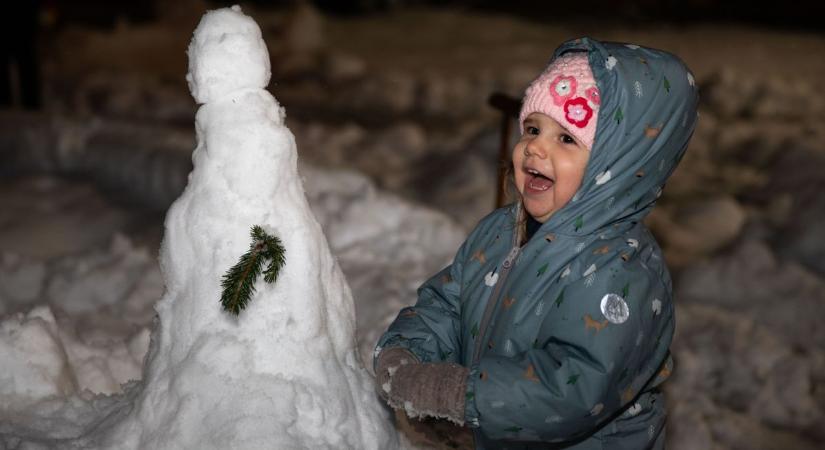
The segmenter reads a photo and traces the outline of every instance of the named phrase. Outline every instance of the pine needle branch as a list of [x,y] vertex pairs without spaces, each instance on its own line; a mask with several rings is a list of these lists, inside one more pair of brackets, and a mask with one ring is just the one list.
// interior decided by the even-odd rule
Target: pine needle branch
[[271,260],[264,273],[264,280],[268,283],[274,283],[281,269],[285,263],[285,250],[279,238],[267,236],[265,243],[265,257]]
[[280,270],[285,263],[285,250],[279,238],[267,234],[261,226],[252,226],[251,234],[252,242],[248,251],[242,255],[238,263],[233,266],[222,278],[221,284],[223,289],[221,297],[221,303],[224,309],[233,314],[238,315],[245,308],[255,291],[255,282],[261,273],[265,260],[271,260],[264,273],[264,281],[268,283],[274,283]]

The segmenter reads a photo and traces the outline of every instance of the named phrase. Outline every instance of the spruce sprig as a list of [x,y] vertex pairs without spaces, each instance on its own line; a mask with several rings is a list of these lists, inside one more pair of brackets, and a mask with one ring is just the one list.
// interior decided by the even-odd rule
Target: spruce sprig
[[221,304],[225,310],[237,316],[245,308],[255,291],[255,282],[261,273],[265,261],[269,259],[269,264],[263,272],[265,282],[274,284],[281,269],[285,263],[285,250],[279,237],[268,235],[261,226],[255,225],[251,230],[252,241],[249,251],[242,255],[238,263],[228,270],[222,278],[221,284],[223,289],[221,297]]

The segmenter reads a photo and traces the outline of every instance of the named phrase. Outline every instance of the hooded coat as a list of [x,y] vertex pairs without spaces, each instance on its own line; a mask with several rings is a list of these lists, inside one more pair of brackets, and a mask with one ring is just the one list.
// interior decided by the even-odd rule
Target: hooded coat
[[698,95],[692,75],[680,59],[663,51],[626,44],[601,42],[586,37],[565,42],[554,53],[553,60],[566,52],[586,52],[601,95],[596,135],[582,183],[572,200],[548,219],[528,242],[522,245],[523,211],[519,202],[497,210],[481,220],[458,251],[453,263],[419,287],[417,304],[402,310],[378,343],[376,351],[395,346],[408,349],[423,362],[455,362],[470,368],[466,389],[465,422],[473,427],[477,448],[531,448],[624,449],[664,448],[665,404],[658,387],[673,371],[668,349],[675,329],[671,281],[660,247],[642,221],[661,194],[664,184],[682,157],[696,124]]

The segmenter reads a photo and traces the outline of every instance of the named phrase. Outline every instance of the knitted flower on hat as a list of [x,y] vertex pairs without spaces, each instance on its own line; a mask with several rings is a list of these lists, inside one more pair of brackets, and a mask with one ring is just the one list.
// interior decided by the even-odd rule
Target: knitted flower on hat
[[571,134],[588,148],[592,148],[600,102],[600,94],[588,62],[586,53],[568,53],[555,59],[526,90],[519,118],[519,123],[523,133],[523,122],[528,115],[535,112],[543,113],[551,117],[568,130]]

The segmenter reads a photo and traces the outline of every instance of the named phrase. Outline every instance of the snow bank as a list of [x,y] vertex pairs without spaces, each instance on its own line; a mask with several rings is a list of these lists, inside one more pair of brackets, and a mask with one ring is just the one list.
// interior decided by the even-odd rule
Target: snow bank
[[148,348],[153,303],[162,292],[162,282],[156,262],[145,249],[134,248],[126,237],[116,235],[110,247],[48,261],[4,253],[0,259],[0,306],[5,310],[0,327],[0,360],[3,364],[0,380],[0,448],[16,448],[19,442],[49,442],[57,445],[57,440],[75,437],[94,426],[114,408],[118,408],[124,400],[105,395],[120,393],[125,382],[140,378],[143,359]]
[[[142,362],[148,346],[152,303],[162,292],[162,284],[156,264],[145,249],[134,249],[127,238],[117,234],[108,249],[94,251],[84,256],[70,256],[49,263],[5,253],[0,261],[0,304],[14,313],[0,324],[0,357],[7,371],[1,376],[0,393],[5,408],[16,409],[22,405],[10,400],[15,397],[25,404],[37,401],[49,395],[67,396],[82,391],[109,394],[120,392],[122,383],[140,377]],[[43,293],[42,297],[19,295],[28,292]],[[17,303],[10,294],[16,290],[18,294]]]

